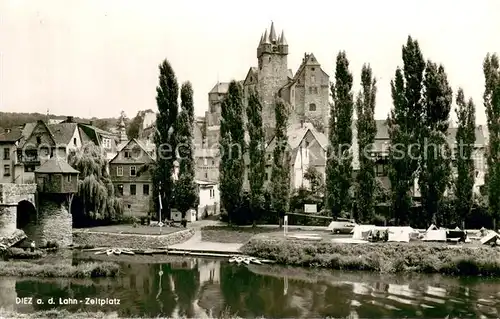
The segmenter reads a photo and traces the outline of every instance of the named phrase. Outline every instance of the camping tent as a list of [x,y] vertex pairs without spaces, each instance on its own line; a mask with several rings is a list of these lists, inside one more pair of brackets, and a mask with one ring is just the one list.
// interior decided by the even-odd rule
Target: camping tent
[[371,231],[377,227],[374,225],[358,225],[356,226],[355,226],[352,232],[353,236],[352,235],[352,239],[361,240],[366,240],[366,239]]
[[404,227],[388,227],[389,231],[389,236],[388,241],[393,242],[409,242],[415,235],[413,234],[419,234],[412,227],[406,226]]
[[433,223],[428,229],[425,234],[423,239],[421,240],[426,241],[443,241],[445,242],[447,238],[447,234],[445,229],[438,229]]
[[481,244],[489,244],[493,241],[500,239],[500,235],[494,231],[490,231],[486,236],[481,239]]

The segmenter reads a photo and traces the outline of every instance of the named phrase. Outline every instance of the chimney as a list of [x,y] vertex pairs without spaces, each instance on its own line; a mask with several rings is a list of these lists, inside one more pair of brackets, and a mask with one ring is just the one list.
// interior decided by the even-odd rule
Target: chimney
[[74,116],[67,116],[67,120],[65,120],[69,123],[73,123],[74,118],[72,117]]

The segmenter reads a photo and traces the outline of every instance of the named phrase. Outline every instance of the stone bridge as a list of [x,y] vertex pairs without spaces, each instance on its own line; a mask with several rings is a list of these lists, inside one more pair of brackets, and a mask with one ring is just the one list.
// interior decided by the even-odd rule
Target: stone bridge
[[30,225],[32,221],[36,221],[37,216],[36,203],[36,199],[35,195],[36,191],[36,184],[22,184],[0,183],[0,237],[9,236],[13,234],[16,229],[20,229],[24,230]]

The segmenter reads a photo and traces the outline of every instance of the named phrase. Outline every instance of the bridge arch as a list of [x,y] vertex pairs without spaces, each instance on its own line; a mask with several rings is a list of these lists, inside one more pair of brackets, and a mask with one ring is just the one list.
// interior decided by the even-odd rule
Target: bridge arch
[[36,219],[36,202],[35,198],[36,188],[36,184],[22,184],[0,183],[0,237],[6,237],[11,235],[16,231],[18,219],[17,217],[18,209],[18,204],[21,203],[21,208],[19,209],[23,211],[23,214],[26,208],[28,213],[34,214]]

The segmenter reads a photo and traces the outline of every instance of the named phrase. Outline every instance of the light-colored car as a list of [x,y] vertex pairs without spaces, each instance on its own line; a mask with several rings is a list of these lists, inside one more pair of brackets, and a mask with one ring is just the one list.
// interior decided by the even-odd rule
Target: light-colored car
[[336,234],[350,234],[354,228],[354,227],[358,225],[353,219],[342,218],[338,218],[334,221],[332,221],[328,227],[328,231],[329,230]]

